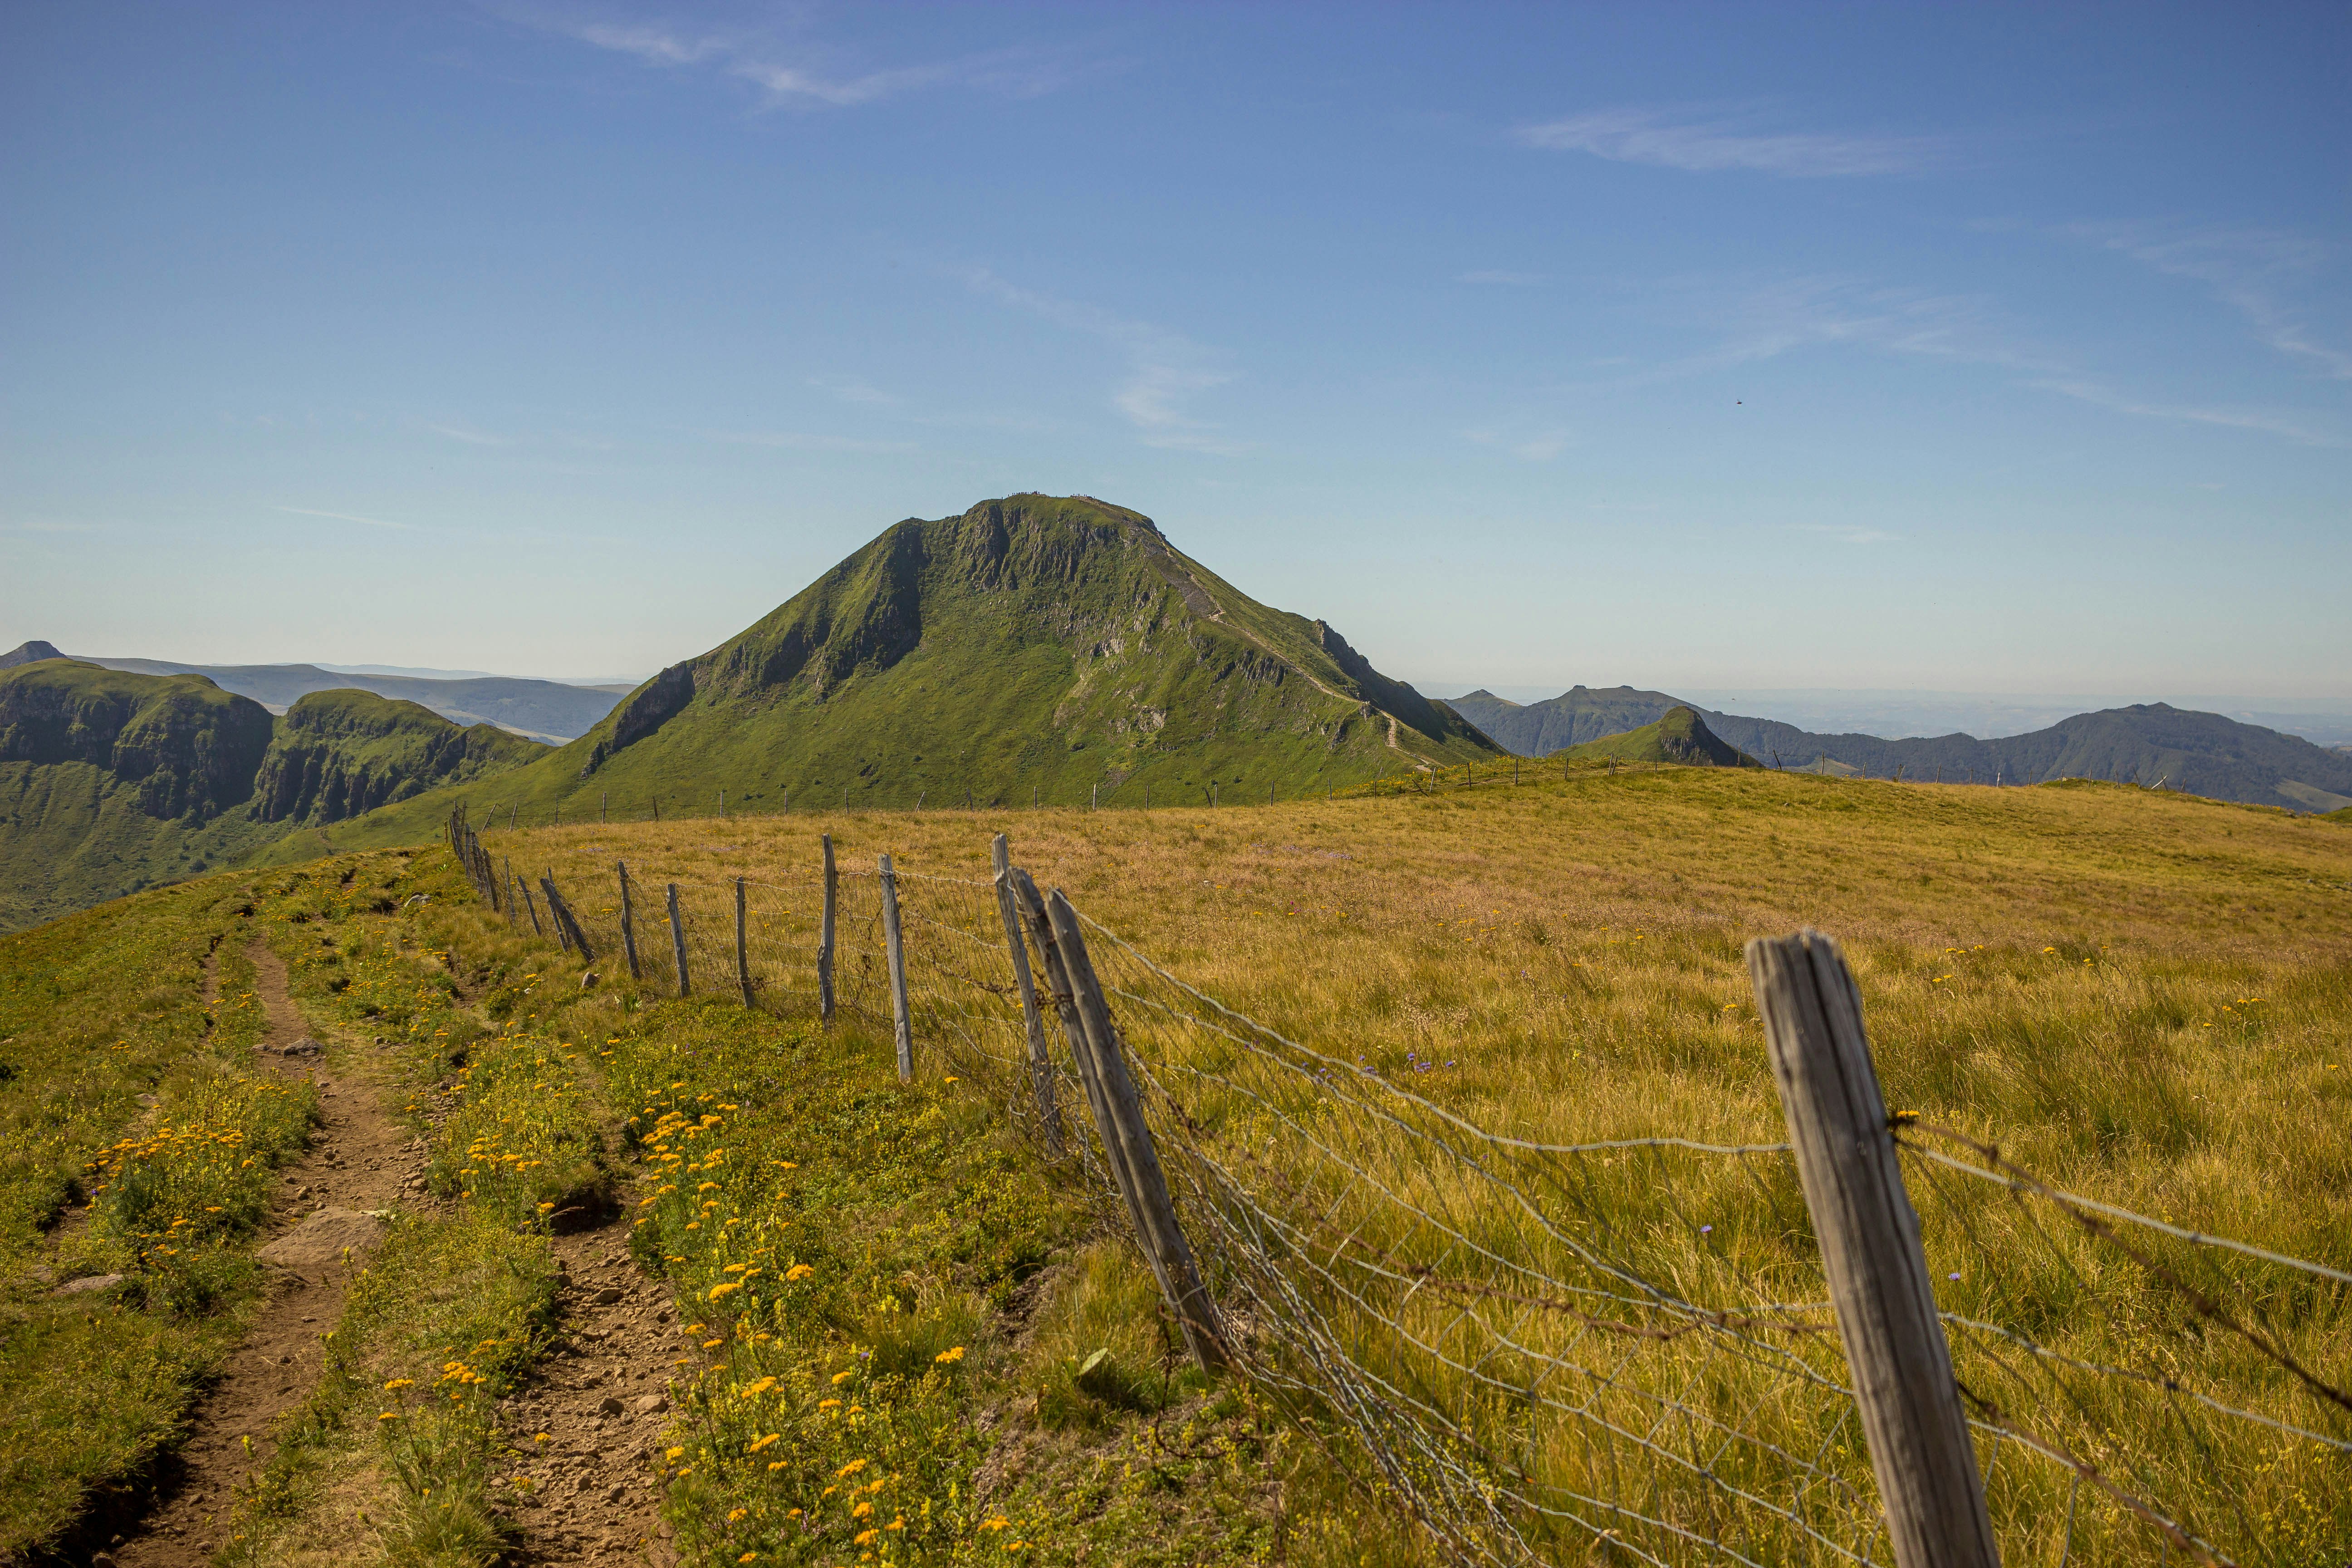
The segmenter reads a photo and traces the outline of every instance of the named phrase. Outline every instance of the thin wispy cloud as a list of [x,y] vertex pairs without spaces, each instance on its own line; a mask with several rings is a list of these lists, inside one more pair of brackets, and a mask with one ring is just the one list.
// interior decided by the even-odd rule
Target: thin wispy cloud
[[90,522],[60,521],[43,519],[0,520],[0,531],[44,534],[78,534],[98,531],[101,525]]
[[1488,430],[1475,429],[1464,432],[1466,439],[1477,445],[1496,448],[1528,462],[1549,462],[1559,456],[1571,443],[1571,437],[1567,431],[1552,431],[1531,435],[1506,436]]
[[709,438],[724,443],[787,450],[834,452],[872,455],[909,452],[917,449],[914,443],[903,440],[867,438],[820,433],[818,432],[707,432]]
[[1246,448],[1215,424],[1192,414],[1189,401],[1236,378],[1220,365],[1221,354],[1173,331],[1093,306],[1020,288],[982,268],[963,274],[968,284],[978,292],[1107,343],[1128,359],[1128,379],[1112,394],[1111,404],[1152,446],[1231,455]]
[[1874,528],[1846,525],[1813,524],[1795,525],[1798,531],[1812,533],[1853,545],[1871,545],[1900,542],[1902,535]]
[[879,407],[898,406],[903,399],[861,380],[839,380],[811,376],[809,384],[829,393],[838,400],[845,403]]
[[326,510],[278,505],[271,510],[291,515],[343,521],[394,531],[408,531],[414,526],[407,523]]
[[1546,150],[1581,153],[1607,160],[1699,173],[1741,171],[1803,179],[1917,174],[1948,162],[1952,148],[1945,139],[1808,132],[1776,132],[1756,128],[1752,117],[1723,116],[1698,118],[1652,109],[1613,108],[1520,128],[1513,134],[1525,145]]
[[424,427],[431,433],[467,445],[493,447],[506,447],[514,444],[508,438],[496,436],[461,426],[428,423]]
[[2122,394],[2095,381],[2053,377],[2034,380],[2026,384],[2112,411],[2135,416],[2266,433],[2307,446],[2341,449],[2352,444],[2345,436],[2315,428],[2301,416],[2258,410],[2151,402]]
[[1987,298],[1878,286],[1854,279],[1809,276],[1722,298],[1706,287],[1680,287],[1670,296],[1692,319],[1717,322],[1722,340],[1713,348],[1656,364],[1628,378],[1639,384],[1717,373],[1807,350],[1843,349],[2011,372],[2022,387],[2053,393],[2134,417],[2204,425],[2268,435],[2306,446],[2342,447],[2352,442],[2291,412],[2162,401],[2116,391],[2108,380],[2022,331]]
[[2027,341],[1982,297],[1894,287],[1832,274],[1790,278],[1764,286],[1727,291],[1708,282],[1673,285],[1664,291],[1665,302],[1685,321],[1710,326],[1722,335],[1713,347],[1657,364],[1634,379],[1654,381],[1727,369],[1811,348],[1846,347],[1889,354],[2002,367],[2040,374],[2057,374],[2064,368],[2056,357]]
[[2279,353],[2309,364],[2331,379],[2352,379],[2352,351],[2320,339],[2293,299],[2315,288],[2323,272],[2342,258],[2335,247],[2303,236],[2278,231],[2214,228],[2163,230],[2137,226],[2079,224],[2065,232],[2134,259],[2164,274],[2200,281],[2249,322],[2259,340]]
[[834,108],[859,107],[929,88],[959,87],[1012,98],[1033,98],[1056,89],[1094,67],[1067,48],[1017,46],[930,61],[862,69],[819,45],[770,32],[688,31],[656,23],[617,21],[562,11],[534,10],[516,17],[529,26],[665,70],[703,69],[760,89],[771,104]]

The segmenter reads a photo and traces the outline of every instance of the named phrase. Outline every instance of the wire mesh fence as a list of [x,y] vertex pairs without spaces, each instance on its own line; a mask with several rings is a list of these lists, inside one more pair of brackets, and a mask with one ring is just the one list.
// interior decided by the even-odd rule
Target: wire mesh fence
[[[1507,1136],[1496,1121],[1416,1091],[1420,1062],[1381,1072],[1339,1044],[1306,1045],[1218,1000],[1081,912],[1076,916],[1166,1181],[1236,1364],[1309,1434],[1368,1466],[1448,1561],[1468,1563],[1893,1563],[1896,1557],[1791,1148],[1652,1135],[1563,1145]],[[2008,1563],[2337,1563],[2352,1553],[2352,1271],[2177,1226],[2046,1185],[1978,1138],[1898,1116],[1895,1138],[1912,1199],[1938,1238],[1935,1289],[1994,1534]],[[740,946],[734,878],[680,879],[677,930],[696,994],[731,993],[741,965],[757,1007],[814,1016],[827,900],[837,1010],[880,1034],[904,1014],[919,1051],[981,1088],[1122,1227],[1131,1214],[1088,1097],[1082,1043],[1035,940],[991,879],[893,873],[906,985],[894,999],[882,874],[843,867],[834,875],[744,880]],[[643,983],[677,991],[666,880],[630,889]],[[607,891],[564,890],[601,962],[619,957],[620,871]],[[1012,957],[1020,941],[1041,1002],[1034,1034]]]

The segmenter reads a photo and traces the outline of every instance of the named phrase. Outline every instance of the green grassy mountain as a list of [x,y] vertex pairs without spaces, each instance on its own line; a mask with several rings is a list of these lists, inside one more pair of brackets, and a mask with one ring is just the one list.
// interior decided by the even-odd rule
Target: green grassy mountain
[[1661,763],[1679,765],[1760,768],[1759,761],[1717,738],[1694,709],[1679,704],[1651,723],[1621,733],[1605,736],[1565,748],[1558,754],[1572,762]]
[[416,703],[391,700],[359,689],[311,693],[298,700],[277,724],[275,736],[256,776],[254,811],[262,821],[312,825],[340,822],[445,784],[471,782],[509,770],[547,754],[548,747],[488,724],[458,727]]
[[[1318,792],[1425,765],[1493,757],[1497,748],[1450,710],[1381,675],[1326,624],[1262,605],[1171,547],[1148,517],[1091,498],[1027,495],[982,502],[957,517],[898,522],[738,637],[647,681],[581,740],[499,781],[481,806],[642,816],[657,796],[668,811],[728,803],[773,811],[793,799],[874,806],[1022,802],[1128,804],[1254,800]],[[378,814],[354,827],[384,843],[433,828],[439,799]]]
[[1594,689],[1580,686],[1544,702],[1517,705],[1483,691],[1455,700],[1450,706],[1504,747],[1523,755],[1540,755],[1655,720],[1675,706],[1691,706],[1719,738],[1771,764],[1824,772],[1961,782],[2029,784],[2075,776],[2158,786],[2222,799],[2325,813],[2352,804],[2352,756],[2256,725],[2158,703],[2077,715],[2041,731],[1988,741],[1963,734],[1889,740],[1869,735],[1813,733],[1773,721],[1719,713],[1659,692],[1624,687]]
[[198,675],[144,676],[59,658],[0,668],[0,931],[21,929],[142,888],[247,859],[294,837],[312,852],[325,848],[324,828],[370,807],[407,798],[441,784],[478,779],[545,753],[545,746],[487,727],[462,729],[422,708],[351,690],[303,697],[281,718]]
[[530,679],[491,676],[458,679],[433,679],[377,672],[337,672],[309,664],[239,666],[194,665],[152,659],[76,656],[110,668],[152,675],[197,674],[207,678],[223,689],[247,697],[281,714],[305,695],[330,690],[358,690],[419,705],[460,725],[493,724],[530,738],[559,743],[580,736],[612,710],[623,692]]

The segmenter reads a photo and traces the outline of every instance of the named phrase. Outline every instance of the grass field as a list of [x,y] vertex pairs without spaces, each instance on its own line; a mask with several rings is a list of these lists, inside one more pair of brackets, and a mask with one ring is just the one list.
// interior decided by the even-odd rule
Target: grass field
[[[835,836],[858,929],[844,931],[844,983],[870,1016],[871,857],[895,854],[910,917],[988,935],[987,836],[1175,975],[1359,1069],[1357,1106],[1402,1087],[1493,1131],[1559,1144],[1667,1133],[1735,1144],[1781,1137],[1738,944],[1810,922],[1837,933],[1857,969],[1889,1103],[1975,1135],[2073,1192],[2352,1268],[2352,835],[2344,825],[2111,786],[1948,789],[1722,769],[1631,770],[1417,795],[1220,811],[854,814],[491,833],[491,854],[555,877],[595,931],[611,930],[616,857],[630,861],[649,984],[581,986],[579,962],[476,903],[442,854],[374,853],[146,893],[0,944],[0,1106],[9,1116],[6,1420],[51,1438],[12,1447],[0,1494],[7,1551],[25,1551],[166,1449],[251,1297],[252,1188],[299,1139],[306,1107],[249,1087],[246,940],[266,933],[314,1028],[346,1053],[381,1037],[376,1071],[429,1139],[438,1207],[403,1219],[355,1289],[324,1378],[242,1505],[232,1558],[260,1568],[352,1559],[478,1564],[503,1551],[535,1468],[495,1405],[556,1342],[545,1216],[582,1204],[624,1201],[638,1261],[678,1293],[677,1415],[658,1467],[689,1561],[1038,1561],[1411,1563],[1445,1554],[1395,1507],[1401,1497],[1530,1500],[1495,1514],[1549,1562],[1802,1560],[1824,1535],[1871,1557],[1866,1457],[1829,1390],[1843,1363],[1821,1332],[1744,1362],[1705,1335],[1642,1343],[1572,1421],[1540,1383],[1625,1340],[1538,1306],[1372,1292],[1322,1317],[1352,1363],[1455,1419],[1449,1444],[1382,1478],[1350,1444],[1348,1412],[1296,1386],[1212,1384],[1186,1367],[1114,1206],[1006,1123],[1007,1085],[919,1035],[916,1082],[898,1085],[886,1037],[854,1017],[824,1031],[808,1017],[818,832]],[[1953,1320],[1961,1378],[2235,1563],[2332,1563],[2352,1545],[2351,1422],[2132,1261],[2057,1217],[1915,1158],[1906,1164],[1945,1309],[2073,1358],[2063,1365]],[[1322,1210],[1382,1265],[1443,1260],[1418,1214],[1441,1213],[1567,1289],[1595,1279],[1422,1145],[1370,1135],[1329,1088],[1278,1081],[1202,1032],[1156,1026],[1140,1003],[1180,994],[1101,936],[1096,951],[1138,1060],[1184,1088],[1196,1136],[1162,1135],[1211,1272],[1280,1368],[1278,1329],[1193,1179],[1220,1149],[1255,1150],[1253,1202]],[[1810,1234],[1785,1163],[1618,1151],[1518,1170],[1558,1229],[1703,1307],[1820,1300]],[[2179,1551],[2106,1493],[1979,1430],[2006,1562],[2163,1562]],[[2176,1247],[2153,1253],[2338,1389],[2352,1376],[2345,1291],[2268,1266]],[[698,995],[668,1001],[661,884],[681,882]],[[732,874],[746,874],[762,1009],[731,995]],[[103,1266],[130,1279],[98,1311],[44,1295],[48,1280]],[[1639,1420],[1663,1391],[1714,1435],[1700,1446]],[[1406,1200],[1372,1202],[1331,1171],[1334,1148]],[[1727,1501],[1723,1484],[1801,1504],[1792,1521]],[[1309,1237],[1277,1264],[1339,1270],[1340,1251]],[[1677,1447],[1717,1456],[1706,1485],[1664,1461]],[[1790,1493],[1772,1455],[1795,1455],[1820,1485]],[[1479,1382],[1406,1342],[1480,1358]],[[76,1193],[96,1192],[89,1220],[55,1224]],[[208,952],[223,1000],[203,1005]]]
[[[1902,785],[1738,770],[1630,771],[1438,795],[1242,810],[818,815],[490,834],[491,853],[555,875],[577,905],[609,907],[613,859],[629,860],[647,933],[659,884],[683,883],[706,976],[731,921],[722,876],[755,878],[761,954],[804,955],[814,947],[815,835],[831,831],[847,867],[887,848],[910,873],[982,877],[989,831],[1007,829],[1019,861],[1158,962],[1234,1007],[1496,1131],[1560,1145],[1667,1133],[1726,1143],[1774,1142],[1782,1129],[1738,952],[1745,938],[1815,924],[1840,937],[1858,973],[1889,1104],[1987,1140],[2049,1183],[2187,1226],[2230,1235],[2338,1268],[2352,1268],[2352,838],[2336,824],[2105,784],[2005,789]],[[2068,1371],[1992,1333],[1953,1327],[1962,1378],[2236,1562],[2310,1563],[2352,1544],[2352,1490],[2343,1449],[2177,1398],[2167,1378],[2229,1405],[2347,1443],[2352,1423],[2112,1248],[1916,1159],[1910,1176],[1946,1310],[2029,1335],[2046,1351],[2143,1379]],[[1791,1176],[1699,1160],[1648,1166],[1629,1156],[1570,1205],[1646,1277],[1791,1302],[1822,1295]],[[1993,1454],[1990,1497],[2011,1560],[2159,1561],[2175,1547],[2100,1490],[2011,1447]],[[2352,1375],[2344,1291],[2306,1279],[2187,1253],[2165,1258],[2339,1389]],[[1658,1376],[1687,1374],[1749,1430],[1820,1438],[1818,1468],[1867,1490],[1861,1447],[1822,1409],[1749,1406],[1768,1390],[1663,1356]],[[1607,1484],[1671,1521],[1704,1500],[1655,1469]],[[1526,1458],[1537,1489],[1596,1485],[1573,1444]],[[1556,1549],[1570,1561],[1594,1539],[1562,1524]],[[1475,1404],[1426,1366],[1436,1396]],[[1767,1531],[1753,1551],[1789,1553]]]
[[[205,1381],[239,1332],[261,1287],[250,1253],[277,1166],[300,1148],[317,1108],[310,1089],[256,1071],[251,1050],[263,1027],[242,945],[253,930],[250,903],[237,886],[218,881],[116,903],[0,941],[0,1560],[11,1560],[68,1526],[93,1497],[136,1481],[177,1438]],[[120,1275],[112,1288],[56,1296],[59,1283]],[[206,960],[214,963],[218,1002],[205,997]]]

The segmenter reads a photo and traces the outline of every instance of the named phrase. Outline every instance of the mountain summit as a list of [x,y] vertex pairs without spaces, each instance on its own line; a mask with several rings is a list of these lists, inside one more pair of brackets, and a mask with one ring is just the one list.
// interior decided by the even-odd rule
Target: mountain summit
[[1419,768],[1497,755],[1496,747],[1453,711],[1379,672],[1329,625],[1262,605],[1175,549],[1146,515],[1089,497],[1024,494],[983,501],[953,517],[898,522],[739,636],[646,681],[578,742],[498,783],[501,803],[639,814],[657,796],[674,808],[716,801],[772,810],[795,798],[886,806],[1001,802],[1131,803],[1287,797]]
[[1071,801],[1155,783],[1163,799],[1188,798],[1213,784],[1296,793],[1492,752],[1485,737],[1450,710],[1379,673],[1330,626],[1260,605],[1172,548],[1150,517],[1090,497],[1026,494],[984,501],[952,518],[898,522],[737,637],[656,676],[578,744],[548,762],[570,763],[577,782],[625,799],[664,788],[722,788],[749,803],[794,786],[893,805],[1028,797]]

